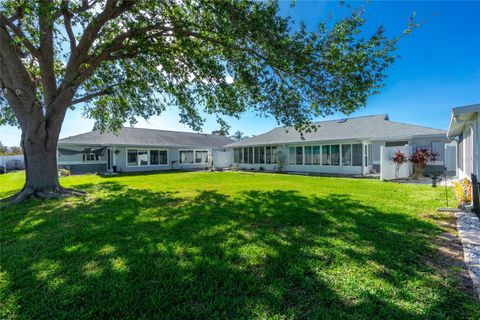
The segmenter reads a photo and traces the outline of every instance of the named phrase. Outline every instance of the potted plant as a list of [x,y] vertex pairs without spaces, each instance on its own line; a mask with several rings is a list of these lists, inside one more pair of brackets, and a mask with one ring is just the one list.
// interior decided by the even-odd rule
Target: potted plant
[[399,179],[399,171],[401,167],[404,163],[408,162],[408,158],[406,156],[401,150],[396,150],[392,159],[392,160],[395,164],[395,178],[398,179]]

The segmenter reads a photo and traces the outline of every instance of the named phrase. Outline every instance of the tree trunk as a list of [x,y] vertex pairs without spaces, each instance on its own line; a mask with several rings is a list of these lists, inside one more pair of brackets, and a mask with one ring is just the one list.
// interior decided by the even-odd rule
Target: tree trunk
[[28,134],[22,143],[24,152],[26,171],[26,180],[24,188],[36,192],[50,192],[60,188],[57,170],[57,160],[56,151],[57,141],[49,141],[51,138],[28,137]]
[[26,173],[26,180],[24,186],[20,192],[8,198],[1,200],[0,202],[9,204],[21,202],[31,197],[42,198],[40,199],[62,198],[74,195],[76,196],[86,194],[83,192],[64,188],[60,186],[57,170],[57,147],[59,134],[61,126],[61,121],[46,120],[44,116],[37,108],[37,112],[31,112],[28,119],[23,122],[22,131],[21,147],[23,148]]

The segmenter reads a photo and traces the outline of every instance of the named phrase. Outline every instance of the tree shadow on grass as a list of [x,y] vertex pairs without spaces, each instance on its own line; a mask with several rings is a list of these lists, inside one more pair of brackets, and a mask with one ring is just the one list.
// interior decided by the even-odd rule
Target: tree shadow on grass
[[437,226],[401,213],[386,212],[354,201],[346,194],[331,194],[327,197],[308,197],[293,191],[249,191],[230,196],[213,191],[199,190],[194,198],[183,198],[174,192],[154,192],[128,188],[111,180],[97,184],[77,186],[99,196],[75,199],[68,202],[53,201],[19,206],[1,213],[1,269],[5,279],[1,291],[0,317],[39,318],[204,318],[334,318],[371,319],[465,318],[478,311],[469,307],[473,300],[449,282],[436,276],[436,272],[417,257],[433,253],[427,239]]

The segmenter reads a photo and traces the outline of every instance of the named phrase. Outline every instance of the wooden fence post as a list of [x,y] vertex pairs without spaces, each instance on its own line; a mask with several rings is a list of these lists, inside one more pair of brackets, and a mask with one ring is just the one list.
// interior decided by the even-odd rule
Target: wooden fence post
[[479,189],[480,185],[478,182],[477,177],[475,174],[471,174],[472,190],[472,196],[473,210],[480,218],[480,191]]

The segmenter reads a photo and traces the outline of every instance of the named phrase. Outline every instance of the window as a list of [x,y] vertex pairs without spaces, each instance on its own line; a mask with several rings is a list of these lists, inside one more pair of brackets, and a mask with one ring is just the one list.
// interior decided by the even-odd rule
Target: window
[[144,166],[148,165],[148,151],[146,150],[138,150],[138,158],[139,164],[140,166]]
[[83,159],[84,163],[86,161],[99,161],[99,156],[98,154],[90,153],[88,154],[83,154]]
[[305,159],[305,165],[311,165],[312,163],[312,147],[310,146],[306,146],[304,147]]
[[298,165],[302,165],[303,163],[303,147],[299,146],[301,147],[296,147],[296,164]]
[[322,145],[322,165],[330,165],[331,156],[330,151],[330,145]]
[[192,150],[182,150],[178,152],[180,156],[179,159],[179,163],[184,164],[193,164],[194,162],[194,151]]
[[156,165],[167,164],[167,150],[150,150],[150,165]]
[[254,157],[253,150],[254,148],[253,147],[249,147],[248,150],[248,162],[249,164],[253,164],[253,155]]
[[342,166],[351,166],[352,164],[352,145],[348,144],[346,145],[342,145]]
[[272,155],[271,150],[272,152],[272,147],[270,146],[266,146],[265,149],[266,160],[266,164],[271,164],[272,162]]
[[242,149],[236,148],[234,148],[234,163],[240,163],[240,150]]
[[392,141],[388,142],[389,141],[385,142],[385,147],[391,147],[400,146],[404,146],[408,144],[408,141]]
[[[152,159],[152,155],[149,154],[149,150],[142,150],[132,149],[128,149],[127,152],[127,166],[146,166],[150,164],[152,161],[152,164],[156,164],[156,160],[158,159],[158,155],[154,152],[153,158]],[[150,150],[152,153],[155,150]],[[166,150],[161,151],[166,153]]]
[[320,165],[321,161],[320,154],[320,146],[313,146],[312,149],[312,164],[315,165]]
[[262,155],[260,150],[264,148],[262,147],[254,147],[254,161],[256,164],[263,163],[261,158]]
[[352,147],[352,165],[355,166],[362,166],[362,145],[360,144],[353,144]]
[[243,148],[243,163],[248,163],[248,159],[249,157],[248,152],[248,148]]
[[150,164],[153,165],[158,165],[159,163],[159,151],[157,150],[150,150]]
[[204,150],[200,150],[202,151],[195,151],[195,163],[208,163],[208,151]]
[[131,150],[129,149],[127,153],[127,165],[130,166],[137,166],[138,164],[138,157],[137,150]]
[[331,165],[333,165],[338,166],[340,163],[340,146],[338,145],[331,145]]
[[260,162],[258,163],[264,164],[265,162],[265,147],[260,147],[259,150],[259,158]]
[[289,164],[292,165],[296,164],[295,151],[295,147],[289,147]]
[[272,146],[271,149],[271,160],[272,158],[271,162],[272,164],[276,164],[277,162],[277,148],[276,146]]

